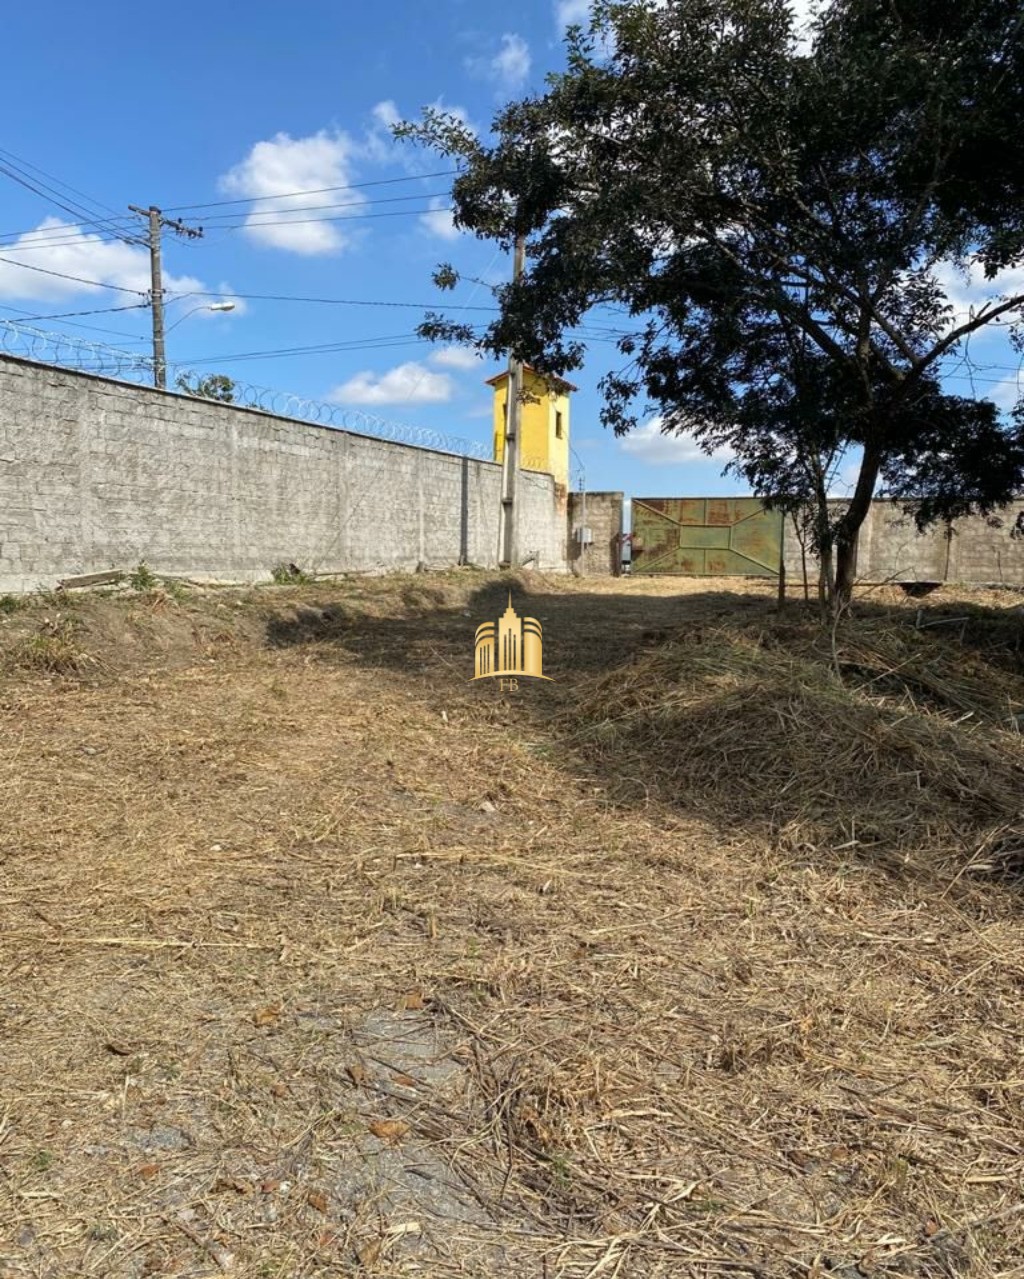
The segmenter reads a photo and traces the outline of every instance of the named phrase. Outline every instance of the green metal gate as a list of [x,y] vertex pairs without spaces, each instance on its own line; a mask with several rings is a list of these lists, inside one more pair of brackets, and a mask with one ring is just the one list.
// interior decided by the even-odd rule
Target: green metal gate
[[644,574],[778,576],[782,553],[783,513],[765,510],[758,498],[633,498],[632,503],[632,572]]

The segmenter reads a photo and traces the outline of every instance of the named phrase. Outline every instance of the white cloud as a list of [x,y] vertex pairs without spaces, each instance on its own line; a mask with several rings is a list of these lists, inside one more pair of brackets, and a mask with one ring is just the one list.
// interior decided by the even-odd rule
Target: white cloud
[[[437,157],[426,149],[406,140],[400,141],[394,138],[392,129],[404,119],[415,118],[420,114],[417,110],[406,116],[393,99],[386,99],[374,105],[370,113],[371,122],[362,139],[354,149],[353,154],[377,164],[392,164],[400,166],[411,176],[420,176],[437,169]],[[476,136],[480,129],[471,121],[467,109],[458,105],[450,106],[439,99],[431,104],[432,109],[450,115]]]
[[401,116],[394,101],[389,99],[380,102],[373,107],[371,114],[377,124],[386,129],[392,128],[401,121]]
[[[0,297],[46,302],[64,301],[70,298],[95,300],[97,305],[131,305],[134,297],[120,290],[132,290],[139,294],[148,294],[150,286],[150,257],[146,248],[83,232],[57,218],[45,218],[36,229],[0,249],[0,257],[18,262],[0,261]],[[175,275],[165,272],[163,282],[168,294],[206,291],[207,286],[196,277]],[[96,281],[113,290],[110,294],[84,281]]]
[[416,173],[422,158],[420,154],[421,149],[401,144],[393,137],[392,128],[401,122],[402,116],[394,100],[388,99],[377,103],[371,110],[371,123],[360,148],[361,154],[367,159],[377,164],[400,163],[411,173]]
[[947,327],[957,327],[966,322],[987,303],[1009,296],[1024,295],[1024,267],[1010,268],[1000,272],[991,280],[986,280],[982,268],[976,263],[972,263],[966,272],[962,272],[948,262],[938,263],[933,272],[953,309]]
[[529,74],[531,66],[531,57],[528,44],[518,34],[507,33],[502,36],[501,49],[491,61],[491,67],[500,85],[509,89],[517,89],[524,83]]
[[[333,255],[352,245],[364,232],[363,225],[345,226],[345,220],[364,212],[369,200],[363,191],[352,186],[356,164],[398,165],[414,178],[436,168],[436,157],[429,156],[423,148],[396,141],[391,131],[404,117],[396,101],[384,98],[370,109],[365,125],[357,136],[335,129],[295,138],[283,131],[253,145],[244,159],[220,178],[218,187],[226,193],[255,203],[243,213],[245,234],[257,243],[307,256]],[[432,200],[421,222],[432,233],[448,240],[456,237],[450,215],[442,211],[448,201],[442,198]],[[464,107],[446,104],[439,99],[431,106],[450,115],[476,135],[478,131]]]
[[445,403],[453,397],[454,385],[448,374],[433,372],[419,362],[407,362],[379,375],[371,371],[359,372],[329,393],[328,399],[343,404],[374,406],[397,404],[416,404]]
[[620,447],[626,454],[645,464],[658,465],[675,465],[716,460],[726,462],[733,456],[732,450],[724,447],[717,448],[710,455],[703,450],[689,432],[664,434],[662,430],[663,418],[657,416],[620,439]]
[[482,362],[480,356],[472,349],[464,346],[452,345],[437,350],[430,357],[431,362],[439,366],[462,371],[475,369],[479,368]]
[[1011,375],[990,389],[982,392],[983,397],[992,401],[1003,412],[1007,414],[1011,413],[1020,401],[1024,400],[1024,370],[1022,373]]
[[[225,193],[259,201],[245,219],[246,234],[258,243],[308,256],[338,253],[353,241],[337,222],[322,219],[357,214],[366,197],[349,187],[351,163],[359,148],[346,133],[322,131],[300,139],[283,132],[253,145],[247,157],[221,178],[219,186]],[[394,103],[380,103],[373,113],[379,122],[383,116]],[[282,198],[287,193],[305,193],[310,198]],[[329,207],[302,208],[312,205]],[[337,215],[331,212],[338,205]]]
[[430,211],[422,214],[419,219],[420,224],[432,234],[446,240],[454,240],[462,233],[454,225],[453,215],[442,198],[433,198],[430,203]]
[[531,58],[528,43],[516,33],[504,33],[501,38],[500,48],[493,57],[473,57],[465,60],[465,66],[470,73],[480,78],[488,80],[494,84],[500,96],[517,91],[525,82],[531,69]]
[[560,29],[564,29],[571,25],[582,25],[586,23],[589,16],[591,0],[554,0],[554,11],[556,24]]

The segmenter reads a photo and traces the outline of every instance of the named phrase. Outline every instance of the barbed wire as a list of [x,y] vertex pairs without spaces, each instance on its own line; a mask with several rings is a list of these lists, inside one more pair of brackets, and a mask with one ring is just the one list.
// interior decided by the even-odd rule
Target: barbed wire
[[138,353],[122,351],[107,345],[68,335],[39,329],[13,320],[0,319],[0,352],[10,355],[79,371],[105,374],[133,380],[153,377],[153,359]]
[[[484,461],[493,461],[490,445],[408,423],[392,420],[347,406],[245,382],[230,376],[196,372],[183,365],[167,365],[173,381],[173,393],[198,399],[258,410],[270,415],[343,430],[363,436]],[[103,344],[40,329],[12,320],[0,319],[0,353],[72,370],[106,376],[143,385],[151,384],[154,376],[154,357],[125,351]],[[547,471],[545,458],[523,455],[519,465],[526,470]],[[210,378],[227,377],[223,387],[226,398],[201,392],[203,385],[216,392]]]

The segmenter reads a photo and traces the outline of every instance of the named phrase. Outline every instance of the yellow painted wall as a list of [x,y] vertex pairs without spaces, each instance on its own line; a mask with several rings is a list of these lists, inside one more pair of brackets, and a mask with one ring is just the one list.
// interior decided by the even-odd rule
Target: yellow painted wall
[[[530,370],[524,370],[524,388],[528,397],[522,404],[520,451],[520,464],[525,469],[534,469],[550,473],[557,484],[568,487],[569,477],[569,449],[570,407],[568,394],[550,390],[545,379]],[[509,379],[507,372],[494,387],[494,459],[499,462],[503,461]],[[557,432],[559,413],[561,417],[561,438]]]

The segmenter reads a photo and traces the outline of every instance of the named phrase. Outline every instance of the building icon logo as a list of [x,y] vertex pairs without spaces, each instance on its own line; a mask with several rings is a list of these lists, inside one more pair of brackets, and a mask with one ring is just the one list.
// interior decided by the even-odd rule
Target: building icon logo
[[535,618],[519,616],[513,609],[510,591],[508,606],[497,622],[486,622],[477,627],[475,642],[475,679],[499,678],[502,688],[516,689],[518,676],[549,680],[542,672],[542,627]]

